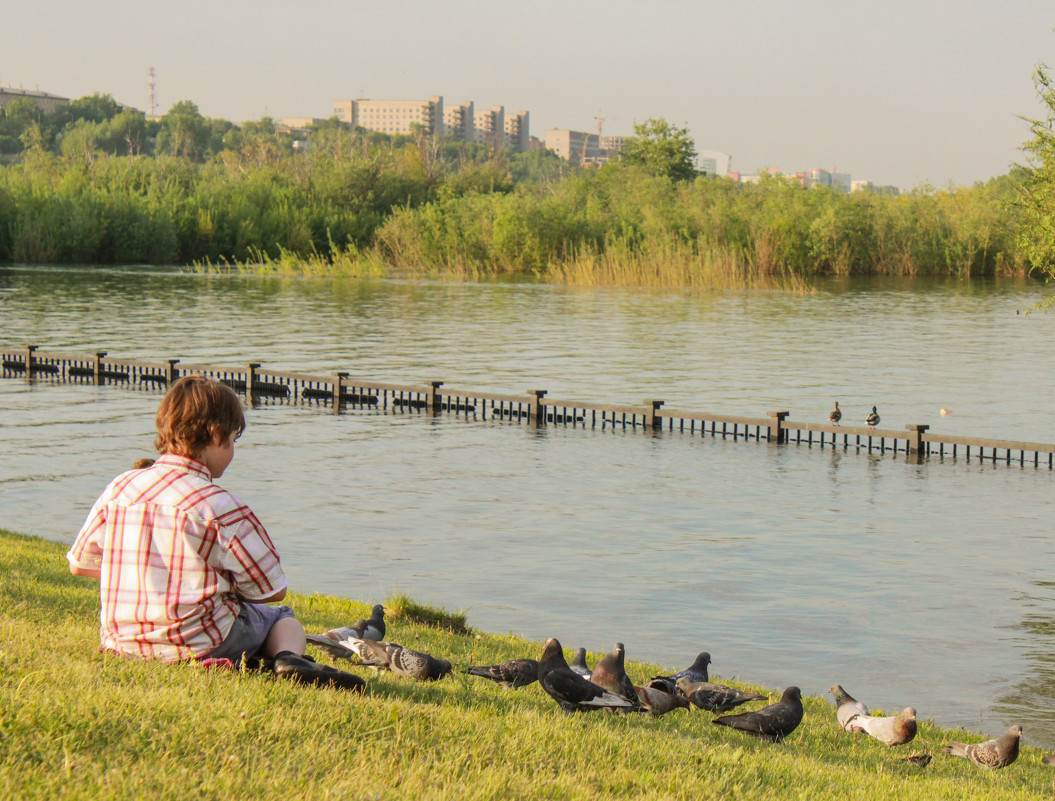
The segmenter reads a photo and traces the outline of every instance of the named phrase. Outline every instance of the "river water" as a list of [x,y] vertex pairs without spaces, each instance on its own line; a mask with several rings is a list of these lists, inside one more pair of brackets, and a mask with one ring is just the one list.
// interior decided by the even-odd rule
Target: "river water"
[[[1046,468],[946,459],[920,465],[886,454],[724,441],[681,433],[578,429],[350,409],[338,417],[316,407],[270,403],[253,408],[223,484],[253,506],[278,544],[293,588],[376,602],[395,592],[466,613],[471,626],[604,651],[622,640],[630,658],[683,668],[701,649],[712,652],[714,674],[822,695],[836,682],[875,708],[917,707],[921,717],[992,733],[1020,722],[1028,742],[1055,748],[1055,586],[1049,500],[1055,474]],[[505,392],[547,389],[551,397],[630,403],[657,397],[677,408],[755,416],[786,408],[795,420],[824,420],[836,399],[853,425],[877,404],[884,428],[924,422],[937,432],[1047,442],[1055,394],[1055,314],[1026,313],[1045,293],[1029,282],[870,281],[825,284],[812,295],[583,289],[511,283],[470,284],[388,281],[319,281],[105,269],[0,268],[0,342],[145,360],[176,358],[221,366],[256,361],[282,370],[335,371],[384,381],[427,382]],[[68,543],[106,482],[150,449],[157,391],[0,379],[0,526]]]

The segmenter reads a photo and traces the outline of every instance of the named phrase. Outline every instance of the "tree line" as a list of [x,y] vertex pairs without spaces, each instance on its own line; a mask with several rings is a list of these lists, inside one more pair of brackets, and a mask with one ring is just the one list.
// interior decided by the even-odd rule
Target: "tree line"
[[765,277],[844,275],[1021,275],[1050,266],[1055,248],[1042,222],[1055,204],[1055,191],[1044,197],[1042,178],[1055,187],[1050,120],[1035,122],[1034,164],[974,186],[936,190],[926,187],[898,196],[800,187],[790,178],[768,175],[755,185],[697,174],[691,163],[696,151],[687,131],[657,119],[636,126],[624,159],[601,167],[574,168],[544,149],[521,153],[424,135],[391,136],[350,129],[332,119],[313,127],[305,150],[267,118],[239,125],[203,116],[191,101],[178,102],[158,121],[120,106],[107,96],[92,95],[44,115],[27,99],[10,103],[0,120],[0,256],[2,262],[61,264],[311,263],[315,266],[365,264],[395,272],[440,275],[534,275],[544,280],[635,284],[744,285]]

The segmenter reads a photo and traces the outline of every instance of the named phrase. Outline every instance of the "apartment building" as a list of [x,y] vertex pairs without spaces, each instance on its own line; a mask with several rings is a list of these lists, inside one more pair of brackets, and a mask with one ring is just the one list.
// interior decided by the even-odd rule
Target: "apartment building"
[[413,133],[419,127],[426,135],[440,135],[445,131],[443,96],[434,96],[427,100],[375,100],[363,99],[335,101],[333,110],[338,119],[352,126],[393,135]]
[[504,113],[504,106],[494,106],[489,109],[476,111],[474,123],[475,129],[475,141],[493,147],[500,147],[504,145],[505,134]]
[[444,115],[445,131],[450,138],[457,140],[469,142],[475,141],[475,114],[473,101],[466,101],[460,104],[445,106]]
[[550,129],[546,134],[545,147],[573,165],[593,164],[599,162],[601,153],[600,142],[600,137],[596,134],[566,129]]
[[0,87],[0,108],[6,108],[9,104],[19,99],[29,99],[46,114],[52,113],[60,107],[69,103],[69,98],[54,95],[36,90],[25,90],[20,88]]
[[530,149],[529,118],[529,111],[522,110],[505,118],[505,142],[517,152],[525,152]]

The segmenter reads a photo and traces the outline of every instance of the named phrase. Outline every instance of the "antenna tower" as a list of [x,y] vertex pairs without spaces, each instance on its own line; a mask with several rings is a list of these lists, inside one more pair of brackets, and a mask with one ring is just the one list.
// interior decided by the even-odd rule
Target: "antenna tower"
[[606,117],[602,116],[600,109],[595,117],[596,122],[597,120],[597,133],[599,140],[602,135],[602,127]]
[[148,119],[152,120],[157,118],[156,83],[154,66],[148,67]]

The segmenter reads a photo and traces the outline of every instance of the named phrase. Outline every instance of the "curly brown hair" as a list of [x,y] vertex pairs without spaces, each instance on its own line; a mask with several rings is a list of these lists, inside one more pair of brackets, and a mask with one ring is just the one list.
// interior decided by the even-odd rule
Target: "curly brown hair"
[[236,440],[245,429],[245,419],[241,403],[235,392],[227,386],[201,374],[189,374],[173,383],[159,406],[156,417],[157,434],[154,443],[158,454],[170,453],[197,459],[216,435],[223,442],[232,437]]

